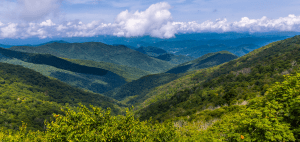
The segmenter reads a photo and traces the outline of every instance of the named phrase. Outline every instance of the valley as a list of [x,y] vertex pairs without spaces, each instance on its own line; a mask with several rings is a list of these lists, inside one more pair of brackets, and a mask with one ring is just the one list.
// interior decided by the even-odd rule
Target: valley
[[[144,136],[150,139],[155,137],[171,141],[191,141],[195,139],[204,141],[211,140],[229,140],[233,141],[242,135],[251,140],[260,139],[266,141],[285,139],[292,141],[300,138],[298,121],[300,112],[297,108],[300,102],[296,92],[290,92],[283,86],[288,85],[297,90],[299,66],[300,36],[295,36],[260,46],[268,41],[264,39],[259,41],[255,38],[240,38],[232,40],[224,40],[220,42],[212,39],[204,42],[200,40],[172,41],[160,41],[133,49],[123,45],[110,45],[99,42],[69,43],[64,41],[47,43],[36,46],[13,46],[9,48],[0,48],[0,72],[1,98],[2,104],[0,125],[7,131],[12,131],[17,139],[22,121],[26,123],[28,130],[34,130],[22,138],[27,139],[41,139],[46,138],[50,141],[53,134],[60,134],[62,141],[72,132],[64,129],[71,128],[73,132],[84,133],[77,129],[77,121],[89,133],[89,137],[94,140],[101,136],[108,138],[113,134],[127,137],[131,139],[143,137],[141,131],[145,129],[154,130],[144,132],[152,136]],[[92,124],[110,133],[98,135],[90,134],[95,131],[102,133],[99,128],[92,128]],[[277,129],[271,132],[268,127],[262,127],[259,121],[263,121]],[[293,96],[285,97],[275,92],[280,91],[280,88]],[[185,46],[190,44],[189,48],[181,48],[175,53],[170,53],[171,49],[175,51],[175,47]],[[126,135],[123,131],[138,132]],[[53,123],[44,123],[44,120],[50,121],[56,119]],[[0,131],[0,138],[7,133]],[[293,112],[290,116],[282,115],[289,112]],[[294,77],[289,79],[283,75],[290,75]],[[275,107],[279,102],[282,108]],[[235,124],[239,126],[234,128],[230,125]],[[132,108],[128,112],[126,108]],[[290,103],[289,108],[285,105]],[[248,120],[246,124],[243,119]],[[264,113],[267,111],[273,114]],[[273,119],[276,115],[278,119]],[[287,107],[287,110],[281,109]]]

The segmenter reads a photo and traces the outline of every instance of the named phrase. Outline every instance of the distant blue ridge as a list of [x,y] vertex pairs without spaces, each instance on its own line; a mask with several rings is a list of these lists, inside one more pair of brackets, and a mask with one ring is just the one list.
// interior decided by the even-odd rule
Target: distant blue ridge
[[279,32],[275,31],[273,32],[263,32],[255,33],[241,32],[243,33],[231,32],[217,33],[213,32],[199,33],[190,33],[182,34],[184,33],[176,34],[174,38],[164,39],[147,36],[133,37],[128,38],[124,37],[120,37],[108,35],[100,35],[92,37],[58,37],[39,39],[38,37],[34,37],[25,39],[0,39],[0,47],[9,48],[13,46],[37,46],[55,42],[75,43],[92,42],[100,42],[111,45],[116,44],[121,44],[127,46],[133,46],[131,48],[135,47],[136,49],[140,46],[149,46],[152,44],[162,41],[170,41],[193,40],[209,40],[211,39],[226,40],[249,37],[259,37],[268,38],[281,37],[283,39],[297,35],[300,35],[300,32]]

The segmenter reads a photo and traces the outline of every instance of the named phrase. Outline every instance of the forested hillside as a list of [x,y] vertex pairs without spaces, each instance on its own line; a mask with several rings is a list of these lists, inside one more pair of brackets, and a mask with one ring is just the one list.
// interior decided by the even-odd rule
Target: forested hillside
[[65,58],[61,58],[74,63],[86,66],[99,68],[107,70],[116,74],[124,78],[128,82],[132,82],[130,81],[135,80],[147,75],[151,74],[150,72],[142,70],[138,68],[125,66],[126,65],[120,65],[106,62],[98,61],[99,62],[89,60],[71,59]]
[[227,51],[221,51],[223,52],[211,53],[207,54],[199,58],[189,62],[182,64],[170,69],[170,70],[165,73],[147,75],[140,78],[131,82],[125,84],[112,90],[105,93],[103,94],[105,95],[113,98],[123,102],[127,104],[134,105],[137,103],[141,103],[147,99],[148,99],[149,95],[147,95],[150,91],[156,87],[166,84],[181,77],[188,75],[192,71],[203,68],[210,67],[224,63],[224,62],[232,60],[237,58],[237,56]]
[[168,73],[173,73],[175,74],[187,72],[209,67],[221,64],[232,60],[237,58],[239,57],[227,51],[218,51],[220,52],[209,53],[202,56],[194,60],[187,62],[183,63],[172,68],[165,72]]
[[74,59],[79,59],[95,61],[100,61],[133,67],[138,68],[142,70],[151,72],[152,73],[159,73],[164,70],[168,69],[174,66],[174,65],[162,60],[156,59],[142,53],[121,45],[117,46],[113,46],[101,43],[102,42],[96,42],[74,43],[57,43],[53,43],[47,44],[36,47],[19,46],[15,46],[8,48],[11,50],[32,53],[37,53],[50,54],[58,57]]
[[78,106],[78,103],[82,102],[81,103],[87,106],[91,104],[97,106],[104,108],[110,107],[114,115],[120,113],[120,108],[121,104],[116,101],[112,99],[99,94],[92,93],[83,91],[82,89],[72,87],[60,81],[48,78],[44,76],[39,73],[27,68],[17,65],[8,64],[4,63],[0,63],[0,86],[1,116],[0,125],[6,128],[14,129],[18,129],[18,126],[21,126],[21,120],[27,123],[29,128],[33,130],[44,130],[44,120],[49,120],[52,113],[58,113],[62,114],[61,109],[67,105],[71,107]]
[[260,46],[253,44],[242,44],[237,46],[233,46],[222,44],[212,45],[206,44],[208,45],[198,45],[193,47],[185,48],[180,50],[175,53],[177,55],[181,54],[182,55],[187,55],[192,57],[197,58],[209,53],[223,51],[225,50],[230,52],[240,57],[246,54],[255,49],[259,48]]
[[[291,73],[295,73],[296,68],[298,67],[297,63],[300,62],[300,56],[299,51],[300,43],[299,36],[295,36],[295,37],[273,43],[255,50],[244,56],[215,67],[200,70],[191,77],[190,84],[194,86],[180,91],[172,90],[173,92],[162,100],[158,100],[140,111],[139,113],[141,120],[145,120],[151,117],[160,121],[163,121],[178,116],[188,116],[209,107],[214,107],[234,104],[239,101],[254,98],[259,95],[263,95],[268,87],[276,82],[283,82],[283,75]],[[155,95],[157,96],[167,94],[165,93]],[[166,89],[164,92],[168,92]]]
[[147,47],[140,47],[136,49],[135,50],[145,54],[152,57],[162,60],[167,61],[172,64],[179,64],[187,62],[192,60],[196,58],[193,57],[184,55],[175,55],[171,53],[166,53],[168,52],[164,50],[156,47],[149,46]]
[[[134,118],[131,111],[126,111],[126,116],[111,116],[109,109],[105,112],[97,107],[90,106],[94,111],[89,111],[85,106],[81,106],[76,112],[67,108],[63,111],[66,115],[53,114],[55,120],[50,122],[46,122],[47,131],[43,132],[37,131],[28,131],[26,123],[19,127],[20,130],[15,132],[0,130],[0,139],[6,141],[123,141],[174,141],[178,142],[185,141],[249,141],[299,141],[300,137],[299,117],[300,112],[298,108],[300,101],[298,92],[300,84],[300,74],[298,73],[295,75],[286,77],[283,83],[277,83],[268,88],[264,96],[251,99],[247,105],[239,105],[223,106],[214,110],[206,110],[200,113],[196,113],[200,116],[196,121],[191,121],[189,117],[184,120],[180,120],[174,123],[171,121],[160,123],[151,123],[151,120],[147,121],[142,121]],[[210,119],[219,117],[219,118],[209,122]]]
[[28,53],[10,50],[8,49],[0,48],[0,55],[1,53],[3,57],[4,56],[11,58],[15,58],[26,62],[37,64],[43,64],[52,66],[58,68],[71,71],[74,72],[89,74],[102,76],[107,74],[108,71],[100,68],[97,68],[79,65],[62,59],[52,55],[48,54],[44,54]]
[[[139,69],[130,67],[117,65],[112,63],[99,63],[94,61],[82,60],[87,64],[79,64],[76,62],[71,62],[65,58],[64,59],[48,54],[26,53],[25,52],[13,51],[8,49],[0,48],[0,62],[18,65],[34,70],[46,76],[52,77],[64,82],[72,86],[77,87],[91,91],[95,93],[103,93],[113,89],[127,82],[132,80],[132,78],[138,78],[144,75],[151,74]],[[132,71],[132,73],[136,73],[135,75],[123,76]],[[92,65],[85,62],[93,62]]]

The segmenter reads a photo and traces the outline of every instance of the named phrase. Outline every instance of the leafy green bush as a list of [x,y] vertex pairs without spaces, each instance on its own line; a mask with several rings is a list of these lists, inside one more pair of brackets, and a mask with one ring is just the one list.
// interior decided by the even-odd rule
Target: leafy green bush
[[26,125],[23,125],[18,132],[14,133],[4,131],[0,132],[0,140],[11,141],[101,141],[106,142],[113,141],[111,142],[121,141],[125,142],[130,141],[171,141],[173,138],[174,140],[176,128],[174,127],[172,122],[156,123],[151,123],[151,120],[142,122],[135,119],[131,111],[127,109],[126,116],[110,116],[110,108],[105,112],[98,107],[89,106],[94,110],[90,111],[84,105],[80,104],[81,108],[78,108],[78,112],[71,110],[67,107],[67,111],[63,110],[61,111],[65,112],[65,116],[54,114],[52,115],[55,117],[55,121],[45,122],[47,126],[47,132],[40,132],[26,131]]

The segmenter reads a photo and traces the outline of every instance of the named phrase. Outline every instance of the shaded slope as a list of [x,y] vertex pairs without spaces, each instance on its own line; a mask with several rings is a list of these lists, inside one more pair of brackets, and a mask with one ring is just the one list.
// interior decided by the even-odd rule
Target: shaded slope
[[112,63],[121,65],[125,65],[131,67],[135,67],[147,71],[154,73],[158,73],[166,69],[170,68],[174,66],[168,62],[153,58],[124,46],[114,46],[108,45],[98,42],[87,42],[85,43],[53,43],[40,46],[36,47],[28,47],[20,46],[22,47],[15,46],[8,49],[12,49],[11,50],[27,52],[32,53],[46,53],[51,54],[55,56],[66,58],[75,59],[80,59],[96,61],[100,61]]
[[168,61],[169,63],[178,65],[179,64],[187,62],[192,60],[196,58],[193,57],[184,55],[175,55],[170,53],[167,53],[160,55],[154,58],[156,58],[162,60]]
[[147,47],[140,47],[136,49],[135,50],[145,54],[150,53],[148,52],[160,55],[161,54],[168,53],[166,51],[160,48],[149,46]]
[[0,112],[1,116],[0,121],[0,127],[5,130],[10,129],[16,130],[22,125],[21,121],[22,121],[28,124],[28,130],[38,130],[43,131],[45,127],[44,126],[44,120],[49,121],[51,117],[53,120],[52,114],[54,113],[63,114],[61,110],[64,106],[63,104],[59,104],[55,102],[49,101],[49,97],[46,92],[34,92],[30,90],[33,86],[20,81],[20,78],[16,77],[16,75],[8,74],[4,71],[2,67],[6,67],[9,65],[10,67],[6,68],[11,70],[14,66],[8,64],[4,64],[0,63],[0,103],[1,101],[0,108]]
[[167,61],[171,61],[172,59],[175,55],[169,53],[165,53],[165,54],[160,55],[156,57],[158,59]]
[[98,75],[102,76],[106,74],[107,74],[108,71],[103,69],[90,67],[80,65],[76,64],[70,62],[59,58],[49,54],[39,54],[27,53],[16,51],[11,50],[2,48],[0,48],[0,53],[5,56],[8,57],[12,58],[16,58],[23,61],[32,63],[37,64],[44,64],[56,67],[61,69],[68,70],[74,72],[89,74]]
[[230,47],[226,49],[228,51],[240,57],[258,48],[259,48],[259,46],[254,44],[243,44],[241,45],[240,45],[236,47]]
[[136,50],[151,57],[165,61],[166,61],[172,64],[180,64],[185,62],[190,61],[195,58],[189,56],[179,55],[175,55],[171,53],[166,53],[168,52],[160,48],[149,46],[147,47],[140,47],[136,49],[134,50]]
[[65,70],[51,66],[42,64],[36,64],[22,61],[22,60],[17,59],[13,58],[14,59],[4,58],[6,59],[1,58],[0,62],[12,64],[16,65],[20,65],[27,68],[31,69],[42,74],[42,75],[55,78],[70,85],[75,87],[79,87],[83,89],[91,91],[95,93],[103,93],[108,91],[114,88],[122,85],[126,83],[126,81],[122,77],[115,73],[110,71],[105,75],[101,76],[96,75],[88,74],[73,72],[66,70]]
[[220,45],[202,45],[194,47],[184,49],[180,50],[174,54],[179,55],[188,55],[197,58],[209,53],[223,51],[225,50],[230,52],[240,57],[246,54],[255,49],[259,48],[259,46],[254,44],[243,44],[236,46],[227,46],[223,44],[218,44]]
[[32,45],[35,46],[39,46],[53,43],[69,43],[69,42],[62,40],[54,40],[56,41],[51,41],[44,43],[36,45]]
[[[186,71],[182,72],[178,72],[177,69],[181,67],[179,67],[173,70],[176,71],[176,74],[172,73],[164,73],[149,75],[143,77],[137,80],[127,83],[104,94],[105,95],[124,102],[125,103],[133,105],[133,104],[140,103],[145,100],[150,96],[146,96],[151,90],[164,84],[166,84],[170,82],[188,74],[190,74],[191,73]],[[238,57],[226,51],[222,52],[216,53],[212,53],[192,62],[194,67],[192,68],[204,67],[208,67],[212,66],[217,65],[226,61],[232,60]],[[213,62],[214,64],[209,63],[209,62]],[[218,61],[218,60],[222,60],[223,61]],[[222,58],[227,58],[225,59]]]
[[132,82],[130,81],[138,79],[141,77],[145,76],[152,73],[145,71],[138,68],[121,65],[110,63],[100,61],[98,62],[89,60],[71,59],[65,58],[61,58],[74,63],[86,66],[99,68],[107,70],[116,74],[124,78],[128,82]]
[[212,66],[221,64],[237,58],[237,56],[227,51],[220,51],[222,52],[209,53],[200,57],[197,59],[184,63],[174,67],[167,71],[165,72],[168,73],[176,73],[174,74],[182,73],[190,71],[197,70],[204,68],[210,67]]
[[27,68],[25,68],[19,65],[15,65],[4,63],[0,63],[0,99],[1,103],[0,107],[1,115],[0,125],[12,129],[14,129],[21,125],[21,120],[29,124],[30,129],[37,129],[42,130],[45,128],[43,124],[45,119],[49,120],[53,113],[57,113],[62,114],[61,110],[63,106],[68,105],[72,107],[77,106],[79,102],[87,106],[92,105],[101,107],[105,109],[109,106],[112,110],[113,114],[118,114],[120,111],[120,106],[124,106],[123,105],[112,99],[99,94],[92,93],[83,91],[82,89],[75,88],[60,81],[48,78],[49,77],[44,76],[39,73]]
[[[47,54],[25,53],[24,52],[12,51],[8,49],[4,49],[0,48],[0,62],[3,62],[18,65],[32,69],[46,76],[50,76],[58,79],[72,86],[83,88],[91,91],[95,93],[103,93],[125,84],[129,79],[125,79],[124,77],[117,74],[111,71],[101,68],[103,66],[90,66],[82,65],[75,63]],[[137,70],[135,68],[128,71]],[[111,67],[115,65],[110,64]],[[113,68],[106,68],[111,70]],[[143,73],[138,75],[144,75]]]
[[[185,116],[193,114],[211,106],[211,107],[229,105],[235,104],[239,100],[247,100],[260,95],[264,95],[267,87],[277,82],[283,82],[283,75],[291,73],[295,73],[299,66],[297,63],[300,62],[300,36],[295,36],[295,37],[273,43],[255,50],[242,57],[214,67],[198,70],[193,76],[186,77],[189,81],[185,82],[185,87],[178,91],[177,87],[170,88],[166,85],[160,86],[160,88],[166,88],[162,91],[160,91],[151,98],[138,106],[141,110],[137,114],[142,121],[151,117],[160,121],[163,121],[178,116]],[[147,103],[145,103],[150,101],[155,103]]]
[[[151,89],[169,82],[174,80],[182,76],[184,74],[172,74],[162,73],[160,74],[154,74],[145,76],[137,80],[127,83],[108,92],[104,93],[105,96],[111,97],[117,100],[121,101],[128,97],[133,96],[136,98],[134,99],[140,99],[144,97]],[[126,102],[124,103],[134,104],[137,102],[133,100],[129,101],[131,102]]]
[[[103,96],[99,94],[86,92],[82,91],[82,89],[74,88],[67,84],[57,80],[54,80],[42,75],[41,74],[30,69],[28,69],[18,65],[14,65],[5,63],[0,63],[0,68],[4,79],[9,78],[12,76],[15,76],[21,80],[19,82],[33,86],[28,88],[27,89],[33,92],[48,92],[49,98],[50,96],[49,101],[58,102],[56,103],[63,104],[68,103],[71,105],[77,105],[78,102],[82,102],[87,105],[90,104],[101,106],[104,108],[110,107],[115,109],[113,110],[116,111],[118,110],[111,104],[117,103],[117,102],[110,98]],[[93,99],[90,98],[95,98]]]
[[220,51],[227,50],[228,47],[229,49],[229,47],[223,44],[219,44],[217,45],[212,45],[214,46],[208,45],[201,45],[188,48],[180,50],[181,51],[176,52],[176,55],[187,55],[191,56],[195,58],[198,58],[206,54]]

